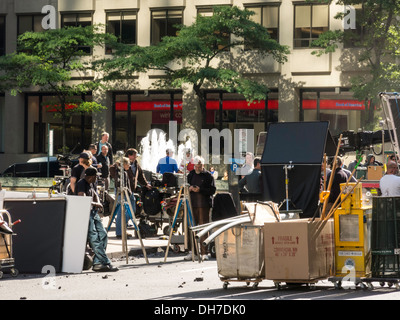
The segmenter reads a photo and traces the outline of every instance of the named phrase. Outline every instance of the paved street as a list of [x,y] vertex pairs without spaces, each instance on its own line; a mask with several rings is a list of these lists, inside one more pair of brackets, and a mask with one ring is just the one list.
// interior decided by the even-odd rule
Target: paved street
[[7,274],[0,281],[0,300],[117,300],[121,299],[144,300],[148,299],[168,301],[177,300],[229,300],[233,303],[237,300],[348,300],[356,299],[367,300],[400,300],[400,292],[394,288],[380,287],[378,283],[374,283],[375,289],[371,290],[364,290],[358,287],[354,289],[346,289],[347,285],[352,285],[352,283],[343,283],[344,289],[335,289],[332,283],[326,280],[318,282],[314,288],[309,288],[305,286],[298,287],[277,289],[272,281],[264,280],[259,284],[258,289],[254,289],[242,282],[231,282],[227,289],[223,289],[223,283],[219,278],[217,271],[217,263],[215,259],[203,262],[183,261],[184,253],[171,253],[164,264],[164,252],[159,251],[148,255],[150,264],[146,264],[144,257],[130,257],[127,265],[125,258],[114,262],[121,270],[115,273],[95,273],[91,271],[85,271],[81,274],[33,275],[20,274],[16,279]]
[[[228,301],[235,304],[238,300],[279,300],[283,301],[298,300],[400,300],[400,291],[393,287],[382,287],[377,283],[373,283],[375,289],[350,288],[354,284],[350,282],[343,282],[343,289],[335,289],[333,283],[327,280],[317,282],[315,287],[300,286],[290,287],[283,286],[279,291],[273,281],[267,280],[260,282],[257,289],[252,288],[252,282],[248,287],[245,282],[230,282],[227,288],[223,288],[223,283],[218,275],[216,259],[212,259],[200,263],[196,261],[184,261],[185,252],[174,253],[171,249],[164,264],[165,251],[168,241],[161,236],[143,239],[149,261],[148,265],[142,254],[142,249],[138,239],[134,238],[128,240],[128,248],[130,252],[128,263],[121,253],[122,249],[121,240],[116,239],[113,226],[110,231],[107,252],[112,259],[114,265],[118,266],[120,270],[114,273],[96,273],[90,270],[77,274],[20,274],[15,279],[6,273],[0,281],[0,300],[150,300],[155,301],[196,300],[199,304],[203,300]],[[108,219],[102,219],[106,225]]]

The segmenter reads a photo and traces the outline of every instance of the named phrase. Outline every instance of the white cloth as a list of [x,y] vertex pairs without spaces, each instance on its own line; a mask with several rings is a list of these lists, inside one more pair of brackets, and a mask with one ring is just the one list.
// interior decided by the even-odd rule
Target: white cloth
[[380,187],[382,194],[382,196],[400,196],[400,177],[392,174],[385,174],[380,180]]

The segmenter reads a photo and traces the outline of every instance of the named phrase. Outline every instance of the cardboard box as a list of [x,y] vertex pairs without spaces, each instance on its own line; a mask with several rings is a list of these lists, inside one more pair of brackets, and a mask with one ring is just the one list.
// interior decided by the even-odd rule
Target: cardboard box
[[334,226],[333,219],[326,221],[320,221],[316,219],[313,223],[310,219],[299,219],[297,220],[289,220],[278,222],[265,223],[264,228],[265,270],[265,278],[271,280],[278,280],[282,281],[289,280],[304,280],[306,281],[325,278],[329,277],[334,271]]
[[368,166],[368,170],[367,179],[370,180],[379,180],[382,178],[384,170],[383,171],[383,166]]

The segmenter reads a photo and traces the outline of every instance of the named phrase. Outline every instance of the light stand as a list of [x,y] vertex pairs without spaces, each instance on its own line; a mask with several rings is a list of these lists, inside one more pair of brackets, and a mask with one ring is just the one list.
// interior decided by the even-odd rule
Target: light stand
[[107,233],[116,215],[116,211],[118,199],[119,199],[121,210],[121,221],[122,243],[122,249],[126,256],[126,263],[128,263],[128,255],[127,238],[126,225],[127,221],[125,211],[127,209],[129,215],[128,220],[131,220],[134,226],[136,232],[138,236],[147,265],[149,263],[144,245],[141,236],[139,228],[135,220],[133,208],[129,196],[127,187],[125,186],[124,179],[125,172],[123,164],[123,151],[118,151],[117,154],[120,158],[120,183],[118,189],[117,187],[116,201],[114,201],[112,212],[107,229]]
[[283,168],[285,171],[285,185],[286,199],[285,199],[280,203],[279,208],[280,209],[283,204],[286,203],[286,211],[289,211],[289,203],[291,202],[295,208],[297,208],[296,207],[293,202],[289,199],[289,189],[288,191],[289,185],[288,170],[290,170],[294,168],[293,164],[292,166],[292,161],[289,161],[289,165],[285,164]]
[[[189,191],[187,181],[187,167],[186,163],[184,167],[183,180],[183,184],[180,188],[177,200],[177,204],[176,206],[172,224],[170,230],[169,238],[165,256],[164,261],[165,263],[167,258],[171,241],[173,231],[180,211],[181,205],[185,206],[184,207],[184,216],[183,220],[184,224],[183,226],[184,230],[184,245],[185,249],[188,249],[188,237],[190,236],[192,240],[191,242],[192,254],[192,261],[194,261],[194,249],[196,249],[196,253],[198,257],[199,262],[201,262],[197,241],[195,237],[191,228],[194,227],[195,222],[192,214],[192,210]],[[188,224],[191,226],[189,231]]]

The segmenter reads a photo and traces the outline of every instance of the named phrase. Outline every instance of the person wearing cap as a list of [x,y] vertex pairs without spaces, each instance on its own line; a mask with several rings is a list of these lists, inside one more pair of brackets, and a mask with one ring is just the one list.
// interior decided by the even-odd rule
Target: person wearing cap
[[98,212],[102,207],[98,194],[94,185],[97,178],[97,170],[91,166],[84,170],[84,177],[77,182],[76,187],[76,194],[79,196],[87,196],[92,198],[92,205],[89,219],[88,236],[88,242],[94,253],[92,270],[96,272],[113,272],[118,271],[118,268],[112,266],[111,262],[106,253],[106,249],[108,241],[107,233],[99,216]]
[[75,188],[76,184],[79,180],[83,178],[84,174],[84,171],[92,165],[91,155],[87,152],[83,152],[79,155],[78,159],[79,163],[73,167],[71,172],[70,183],[68,193],[70,195],[76,195]]
[[178,168],[176,160],[172,158],[173,154],[173,153],[172,149],[167,149],[166,152],[166,157],[164,157],[160,159],[156,168],[156,172],[159,173],[164,174],[165,172],[176,173],[178,172]]

